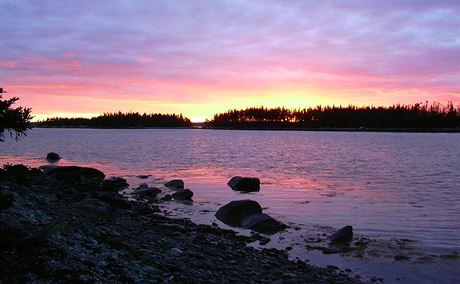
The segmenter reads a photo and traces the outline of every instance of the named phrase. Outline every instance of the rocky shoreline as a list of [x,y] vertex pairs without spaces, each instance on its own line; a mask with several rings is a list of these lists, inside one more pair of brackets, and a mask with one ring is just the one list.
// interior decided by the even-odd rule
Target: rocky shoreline
[[0,283],[39,283],[62,282],[93,283],[195,283],[199,282],[224,283],[360,283],[359,279],[353,278],[334,267],[324,268],[312,266],[303,261],[290,261],[286,251],[271,249],[257,250],[245,245],[253,242],[267,240],[264,235],[256,233],[248,237],[238,235],[234,232],[213,226],[195,224],[189,220],[168,218],[162,214],[159,205],[172,197],[159,192],[163,190],[145,186],[139,189],[137,200],[129,200],[118,193],[124,186],[122,180],[106,179],[104,174],[96,169],[77,167],[53,167],[33,169],[22,166],[9,166],[0,171]]

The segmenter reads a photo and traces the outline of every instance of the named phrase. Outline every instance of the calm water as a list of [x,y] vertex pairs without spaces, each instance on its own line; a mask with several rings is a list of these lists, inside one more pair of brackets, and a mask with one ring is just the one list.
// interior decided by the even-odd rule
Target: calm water
[[[406,238],[416,240],[428,248],[460,249],[460,134],[363,133],[327,132],[181,130],[152,130],[33,129],[26,138],[17,143],[10,140],[0,144],[0,163],[24,161],[31,165],[47,164],[43,159],[47,152],[54,151],[66,158],[60,164],[74,164],[98,167],[108,175],[132,176],[142,174],[149,174],[160,179],[182,178],[195,193],[195,200],[217,205],[236,199],[249,198],[259,200],[269,213],[286,222],[327,225],[338,227],[348,224],[353,225],[358,233],[381,236],[387,238]],[[262,182],[261,192],[247,195],[231,191],[225,184],[234,175],[258,176]]]

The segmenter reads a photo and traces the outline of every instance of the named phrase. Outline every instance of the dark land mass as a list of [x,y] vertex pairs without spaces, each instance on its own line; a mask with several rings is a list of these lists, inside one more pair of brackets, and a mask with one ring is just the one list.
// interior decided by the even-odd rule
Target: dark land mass
[[127,184],[121,179],[106,179],[103,173],[95,169],[76,167],[52,167],[33,169],[19,165],[3,167],[0,172],[0,283],[48,283],[53,282],[64,283],[195,283],[199,282],[214,283],[353,283],[360,282],[335,269],[314,267],[302,261],[293,262],[289,260],[286,252],[272,249],[256,250],[245,245],[250,242],[265,239],[263,235],[255,234],[250,237],[239,236],[232,231],[205,225],[198,225],[184,219],[172,219],[162,215],[159,205],[166,200],[159,189],[143,190],[152,193],[148,197],[130,201],[117,192]]

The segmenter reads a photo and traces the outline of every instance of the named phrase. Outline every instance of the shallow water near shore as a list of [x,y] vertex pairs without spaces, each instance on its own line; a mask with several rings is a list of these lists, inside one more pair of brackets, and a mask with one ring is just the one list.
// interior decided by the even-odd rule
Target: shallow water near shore
[[[0,160],[1,164],[22,162],[36,167],[47,163],[43,158],[50,151],[58,152],[63,158],[57,165],[75,164],[99,168],[107,174],[127,177],[132,185],[143,182],[157,183],[174,178],[184,179],[187,187],[194,191],[195,209],[182,206],[183,212],[196,221],[206,222],[211,219],[215,209],[229,201],[239,199],[254,199],[260,202],[267,212],[286,223],[296,224],[301,227],[320,225],[338,228],[344,225],[353,225],[356,233],[386,239],[407,239],[415,241],[414,245],[426,254],[442,255],[460,251],[460,134],[426,133],[393,133],[262,131],[237,131],[170,129],[110,130],[83,129],[33,129],[19,143],[9,140],[0,145]],[[261,179],[261,192],[244,194],[230,190],[225,183],[234,175],[256,176]],[[322,262],[322,257],[316,257],[317,263],[324,264],[334,261],[337,256],[328,257]],[[136,175],[152,175],[146,180],[137,179]],[[435,280],[449,282],[452,278],[439,278]],[[449,277],[458,276],[453,267]],[[410,269],[398,264],[401,269]],[[431,264],[435,271],[437,264]]]

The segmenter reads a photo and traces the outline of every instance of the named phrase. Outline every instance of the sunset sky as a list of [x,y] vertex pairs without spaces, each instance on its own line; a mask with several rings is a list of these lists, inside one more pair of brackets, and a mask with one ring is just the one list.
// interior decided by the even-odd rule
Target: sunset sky
[[20,97],[20,104],[32,107],[36,120],[51,116],[90,116],[109,111],[128,111],[182,113],[197,122],[218,112],[250,106],[283,106],[292,108],[313,106],[319,104],[364,104],[383,105],[432,101],[460,103],[460,1],[215,1],[88,1],[44,1],[0,0],[0,85],[11,95]]

